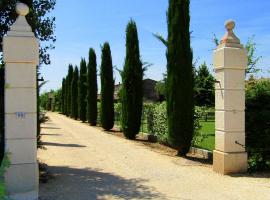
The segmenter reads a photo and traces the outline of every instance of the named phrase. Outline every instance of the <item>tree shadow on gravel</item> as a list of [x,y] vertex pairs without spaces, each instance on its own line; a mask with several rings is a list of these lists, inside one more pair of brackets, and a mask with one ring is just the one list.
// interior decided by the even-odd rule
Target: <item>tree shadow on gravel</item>
[[246,178],[256,178],[260,179],[261,178],[265,178],[270,180],[270,170],[262,172],[247,173],[239,174],[232,174],[228,176],[236,178],[241,178],[245,177]]
[[155,191],[155,188],[148,187],[143,185],[148,180],[138,179],[126,179],[109,173],[105,173],[97,170],[87,169],[76,169],[68,167],[49,167],[49,172],[55,177],[47,183],[40,185],[40,200],[75,200],[116,199],[160,199],[166,199],[163,195]]
[[79,148],[83,148],[87,146],[75,144],[63,144],[59,143],[47,142],[41,142],[41,145],[44,146],[51,146],[64,147],[68,147],[77,148],[75,147]]

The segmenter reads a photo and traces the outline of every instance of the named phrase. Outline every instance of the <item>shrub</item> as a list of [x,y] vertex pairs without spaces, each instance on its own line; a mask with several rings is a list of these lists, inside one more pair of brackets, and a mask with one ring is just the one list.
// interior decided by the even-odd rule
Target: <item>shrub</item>
[[5,155],[1,164],[0,171],[0,199],[6,200],[10,200],[11,199],[7,198],[7,193],[5,183],[4,176],[6,169],[10,166],[10,162],[8,157],[9,156]]
[[268,163],[267,163],[270,159],[270,80],[263,80],[261,81],[255,81],[249,84],[248,84],[246,92],[246,144],[250,159],[249,162],[250,166],[250,170],[263,170],[270,167]]
[[[159,142],[163,143],[168,144],[169,135],[168,134],[168,123],[167,121],[166,102],[162,102],[164,103],[156,104],[150,104],[146,106],[145,110],[146,110],[148,129],[149,133],[155,135],[158,139]],[[193,139],[191,143],[193,144],[196,142],[197,136],[201,127],[199,121],[200,113],[199,109],[195,109],[194,118],[194,132],[192,136]]]

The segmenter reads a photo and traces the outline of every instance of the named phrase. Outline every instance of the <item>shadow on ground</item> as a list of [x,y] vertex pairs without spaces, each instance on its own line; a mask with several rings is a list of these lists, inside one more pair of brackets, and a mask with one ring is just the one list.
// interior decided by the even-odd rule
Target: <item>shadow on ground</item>
[[76,169],[68,167],[49,167],[49,172],[53,174],[54,178],[45,184],[40,184],[40,200],[79,200],[112,199],[166,199],[162,194],[155,192],[155,188],[148,187],[143,185],[148,180],[136,179],[126,179],[109,173],[105,173],[98,170],[86,169]]
[[64,136],[61,134],[52,134],[42,133],[39,135],[44,136]]
[[270,170],[267,171],[263,172],[250,173],[238,174],[233,174],[229,175],[230,177],[239,178],[247,177],[250,178],[259,178],[257,179],[262,178],[269,178],[270,181]]
[[83,145],[73,144],[63,144],[59,143],[45,142],[41,142],[41,145],[44,146],[50,146],[65,147],[70,147],[74,148],[75,147],[82,148],[87,147]]
[[40,128],[45,129],[57,130],[60,130],[62,128],[56,127],[51,127],[45,126]]

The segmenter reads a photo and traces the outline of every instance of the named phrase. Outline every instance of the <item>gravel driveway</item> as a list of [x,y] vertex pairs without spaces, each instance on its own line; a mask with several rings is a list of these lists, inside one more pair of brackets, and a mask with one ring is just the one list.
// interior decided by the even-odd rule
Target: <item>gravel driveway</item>
[[246,200],[270,200],[270,175],[264,174],[251,176],[247,175],[223,176],[217,174],[213,172],[211,166],[176,157],[168,156],[152,151],[144,145],[108,134],[98,129],[55,113],[48,113],[50,121],[43,125],[42,134],[42,140],[46,150],[39,150],[38,155],[40,161],[46,163],[49,171],[54,177],[48,183],[40,184],[40,198],[43,200],[79,200],[112,199],[160,199],[164,200],[168,199],[187,200],[237,200],[241,199]]

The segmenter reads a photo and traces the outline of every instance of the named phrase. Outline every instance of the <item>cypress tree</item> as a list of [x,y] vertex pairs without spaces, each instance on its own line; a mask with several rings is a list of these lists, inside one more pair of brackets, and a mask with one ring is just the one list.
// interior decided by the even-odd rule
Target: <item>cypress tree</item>
[[95,126],[96,126],[97,122],[97,89],[98,91],[97,82],[97,69],[96,54],[94,50],[94,49],[91,48],[89,52],[88,72],[87,80],[88,84],[87,93],[87,119],[90,125]]
[[66,90],[67,96],[67,107],[66,114],[67,116],[71,116],[71,99],[72,95],[71,90],[71,85],[73,77],[74,69],[73,71],[73,66],[70,64],[69,66],[67,80]]
[[78,67],[76,66],[74,71],[72,83],[72,94],[71,99],[72,111],[71,115],[76,121],[78,118],[78,84],[79,74]]
[[61,111],[64,115],[65,111],[65,94],[66,96],[65,91],[66,87],[65,84],[66,80],[67,79],[63,78],[62,83],[62,87],[61,102]]
[[137,29],[136,24],[132,19],[127,26],[126,33],[126,56],[125,60],[124,69],[122,73],[122,78],[123,84],[121,100],[122,102],[122,114],[121,123],[122,129],[126,138],[131,139],[135,139],[136,135],[140,132],[141,120],[143,100],[143,66],[140,58],[139,43]]
[[110,46],[108,42],[107,42],[103,45],[102,50],[102,57],[100,74],[101,76],[101,123],[102,127],[106,130],[109,130],[113,128],[114,124],[114,87],[113,70],[111,53]]
[[79,87],[79,93],[78,97],[79,99],[79,113],[80,119],[83,123],[84,122],[87,120],[86,112],[87,106],[86,98],[87,94],[87,65],[85,59],[82,59],[80,65],[80,70]]
[[64,113],[67,117],[68,103],[68,80],[69,82],[68,78],[68,74],[65,79],[66,79],[65,84],[65,102]]
[[167,62],[167,70],[168,74],[167,85],[167,103],[168,125],[168,142],[174,147],[178,149],[178,153],[180,156],[184,156],[188,153],[190,148],[194,130],[194,105],[193,92],[194,78],[192,62],[193,57],[190,45],[190,17],[189,13],[190,9],[190,0],[169,0],[168,20],[168,39]]

